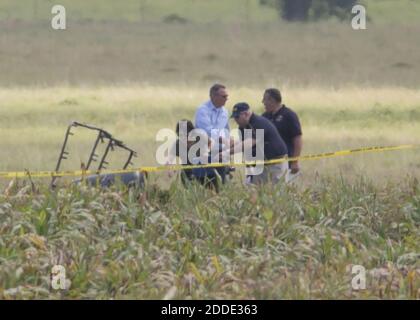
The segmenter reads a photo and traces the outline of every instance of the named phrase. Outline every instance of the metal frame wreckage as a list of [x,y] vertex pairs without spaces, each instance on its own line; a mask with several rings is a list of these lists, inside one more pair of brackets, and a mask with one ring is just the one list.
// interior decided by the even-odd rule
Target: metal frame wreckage
[[[68,126],[62,147],[60,152],[55,170],[57,172],[59,171],[63,160],[67,160],[70,153],[66,150],[70,136],[75,135],[71,130],[78,127],[90,130],[97,131],[97,136],[91,151],[87,162],[83,169],[88,171],[93,162],[99,162],[97,169],[98,174],[87,176],[85,179],[79,179],[73,182],[79,183],[83,180],[85,180],[89,185],[94,186],[109,187],[120,179],[120,182],[128,186],[142,187],[144,184],[145,178],[144,174],[137,171],[114,174],[100,174],[100,170],[105,170],[109,164],[107,157],[110,151],[114,151],[118,148],[122,149],[128,152],[128,157],[122,169],[127,169],[129,165],[133,165],[132,161],[134,157],[138,157],[136,151],[126,146],[122,141],[115,138],[108,132],[100,128],[90,125],[84,124],[74,121]],[[106,143],[106,147],[101,157],[97,153],[98,145]],[[52,188],[56,187],[56,181],[58,177],[53,177],[50,185]]]

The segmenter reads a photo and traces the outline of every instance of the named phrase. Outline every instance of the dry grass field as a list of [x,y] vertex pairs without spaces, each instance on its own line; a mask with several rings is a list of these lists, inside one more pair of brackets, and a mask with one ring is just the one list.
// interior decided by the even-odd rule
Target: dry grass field
[[[195,0],[124,0],[62,0],[68,15],[67,31],[53,31],[50,26],[52,0],[1,0],[0,8],[0,171],[53,170],[69,123],[78,121],[104,128],[139,152],[134,166],[155,165],[156,133],[163,128],[173,128],[180,118],[193,118],[196,107],[207,99],[209,86],[216,81],[226,83],[229,91],[228,110],[238,101],[248,101],[257,113],[264,111],[261,101],[264,89],[273,86],[281,88],[285,103],[297,112],[302,122],[305,154],[320,153],[352,148],[420,143],[420,2],[407,0],[365,0],[369,18],[367,31],[353,31],[348,20],[342,23],[333,20],[315,23],[291,24],[279,21],[275,11],[258,5],[258,0],[201,1]],[[45,179],[19,180],[9,186],[10,180],[0,180],[0,299],[416,299],[420,299],[420,152],[418,148],[393,152],[361,154],[338,158],[302,162],[302,175],[294,185],[247,187],[242,184],[242,170],[237,170],[234,179],[217,193],[197,185],[183,188],[178,177],[169,178],[165,173],[153,174],[143,190],[127,190],[119,185],[107,190],[70,185],[62,178],[60,188],[51,192]],[[95,137],[76,129],[69,143],[70,158],[63,163],[63,169],[78,169],[86,159]],[[51,268],[58,263],[65,266],[72,287],[65,291],[52,290],[50,282]],[[351,265],[363,265],[367,272],[367,290],[356,291],[351,288]],[[112,168],[118,168],[124,159],[117,152],[111,156]]]

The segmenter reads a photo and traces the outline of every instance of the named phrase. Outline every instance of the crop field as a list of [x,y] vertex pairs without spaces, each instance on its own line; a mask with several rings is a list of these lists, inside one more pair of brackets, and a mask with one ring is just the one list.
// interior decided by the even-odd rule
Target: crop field
[[[177,178],[169,179],[165,173],[153,174],[145,191],[134,194],[118,188],[107,192],[69,186],[51,193],[43,181],[35,181],[35,191],[25,179],[8,188],[8,182],[3,182],[5,192],[0,199],[1,294],[3,298],[164,298],[167,294],[174,298],[270,298],[419,298],[419,272],[420,174],[419,149],[384,153],[355,155],[348,157],[302,162],[302,175],[298,184],[291,187],[250,189],[242,185],[241,169],[236,174],[236,178],[218,194],[200,188],[182,189]],[[53,170],[67,124],[72,120],[81,120],[104,127],[140,153],[134,166],[155,165],[154,155],[157,145],[155,134],[159,128],[172,128],[180,117],[192,118],[195,106],[207,92],[193,88],[122,87],[95,89],[5,89],[1,91],[2,100],[15,107],[1,113],[2,153],[2,171],[26,168],[34,170]],[[301,115],[305,140],[305,154],[374,145],[393,145],[416,142],[419,135],[419,91],[404,89],[352,89],[333,91],[318,89],[289,89],[290,102]],[[65,164],[65,169],[77,169],[86,158],[94,137],[75,131],[70,149],[72,157]],[[48,289],[48,268],[57,263],[64,264],[72,281],[71,289],[62,296]],[[352,264],[363,265],[372,273],[368,291],[351,292],[348,267]],[[248,100],[261,113],[260,91],[241,88],[231,88],[231,100]]]
[[[166,192],[151,186],[141,193],[123,192],[117,189],[106,192],[83,188],[67,188],[54,193],[42,188],[34,193],[28,190],[1,197],[0,213],[1,297],[7,299],[26,298],[115,299],[303,299],[347,299],[352,298],[419,299],[419,259],[418,255],[420,208],[420,188],[417,179],[408,179],[402,183],[377,186],[368,180],[361,178],[356,182],[348,183],[344,178],[331,178],[320,178],[313,181],[310,188],[299,190],[293,187],[248,189],[240,185],[225,187],[218,196],[198,186],[182,190],[175,182]],[[53,264],[66,265],[66,278],[71,279],[71,287],[67,292],[50,290],[49,280],[50,270]],[[351,265],[363,265],[367,271],[366,290],[351,291]]]
[[[133,167],[156,166],[157,132],[164,128],[174,129],[179,119],[193,119],[196,107],[208,99],[208,87],[215,82],[225,83],[230,97],[226,105],[229,113],[236,102],[247,101],[258,115],[263,112],[262,95],[267,87],[280,87],[285,103],[299,114],[303,131],[303,155],[374,146],[418,145],[420,140],[420,4],[413,1],[365,1],[369,15],[368,30],[353,31],[349,23],[332,20],[300,24],[280,21],[275,10],[259,5],[257,0],[201,1],[124,1],[125,7],[114,1],[60,1],[67,8],[68,30],[55,32],[50,26],[52,0],[1,1],[0,6],[0,172],[54,170],[68,125],[74,120],[103,128],[138,152]],[[232,180],[217,193],[194,184],[185,189],[178,175],[170,177],[167,172],[151,173],[144,189],[136,190],[117,185],[107,190],[73,185],[70,178],[60,178],[57,190],[49,190],[49,179],[0,179],[0,299],[420,299],[420,151],[418,147],[412,149],[301,161],[301,175],[293,184],[245,186],[243,169],[237,169]],[[96,136],[75,128],[69,142],[69,159],[63,161],[62,170],[77,170],[86,162]],[[70,285],[65,291],[51,288],[51,270],[54,265],[64,265]],[[352,289],[352,266],[363,266],[366,270],[366,290]],[[112,152],[110,168],[120,168],[125,159],[123,154]],[[236,122],[230,121],[231,130],[237,128]]]

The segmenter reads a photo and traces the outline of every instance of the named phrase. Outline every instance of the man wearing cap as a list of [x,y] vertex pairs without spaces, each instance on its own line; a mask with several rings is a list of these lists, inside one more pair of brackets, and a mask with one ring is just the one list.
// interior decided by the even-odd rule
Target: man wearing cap
[[[254,113],[250,109],[250,107],[247,103],[243,102],[235,105],[231,117],[234,118],[239,127],[241,135],[241,140],[231,146],[230,153],[233,154],[238,150],[243,150],[243,148],[252,147],[252,154],[255,155],[258,147],[263,153],[264,160],[272,160],[284,158],[287,154],[287,148],[283,140],[274,125],[267,119]],[[262,173],[255,175],[248,176],[249,182],[255,184],[259,184],[268,182],[277,183],[283,178],[287,171],[287,162],[280,162],[280,163],[264,165]],[[259,139],[256,130],[263,130],[263,139]],[[245,131],[248,129],[253,131],[249,138]]]
[[[275,126],[286,144],[288,151],[288,157],[299,157],[302,149],[302,132],[300,122],[298,116],[294,111],[282,104],[282,97],[280,91],[274,88],[270,88],[265,90],[262,102],[263,102],[266,111],[263,116],[271,121]],[[300,170],[298,161],[289,161],[290,174],[297,174]]]

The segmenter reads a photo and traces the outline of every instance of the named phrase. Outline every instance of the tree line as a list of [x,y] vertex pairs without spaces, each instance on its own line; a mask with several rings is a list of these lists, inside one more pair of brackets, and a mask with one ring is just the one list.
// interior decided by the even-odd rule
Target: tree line
[[351,16],[351,10],[353,6],[357,4],[358,0],[260,0],[261,5],[273,7],[278,11],[280,17],[288,21],[315,21],[325,19],[331,17],[336,17],[341,20],[346,19]]

